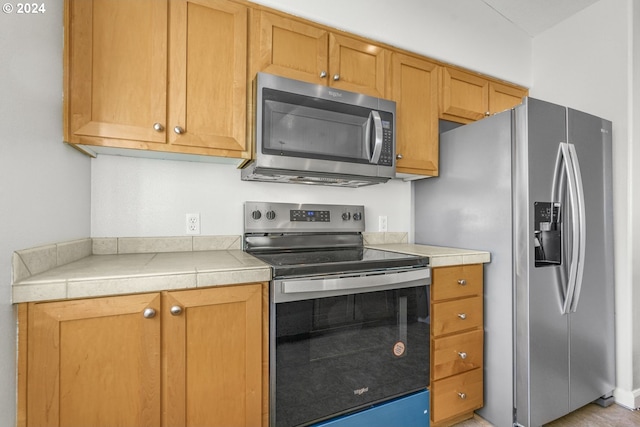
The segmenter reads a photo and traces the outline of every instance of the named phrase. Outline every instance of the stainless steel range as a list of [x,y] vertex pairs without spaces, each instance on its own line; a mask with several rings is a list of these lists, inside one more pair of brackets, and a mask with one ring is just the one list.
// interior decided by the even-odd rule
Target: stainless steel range
[[[403,402],[412,395],[418,406],[401,410],[402,426],[428,425],[429,343],[429,314],[428,297],[430,274],[428,258],[363,247],[362,233],[365,228],[364,206],[245,202],[244,249],[272,266],[273,274],[270,290],[270,426],[303,426],[329,422],[345,415],[366,417],[369,412],[378,420],[385,419],[378,408],[395,407],[389,401]],[[375,407],[377,412],[364,409]]]

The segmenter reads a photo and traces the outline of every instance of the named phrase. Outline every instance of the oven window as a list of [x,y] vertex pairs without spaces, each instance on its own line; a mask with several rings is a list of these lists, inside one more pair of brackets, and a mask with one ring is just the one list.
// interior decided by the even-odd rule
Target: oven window
[[276,304],[275,363],[275,387],[276,425],[280,427],[303,425],[363,407],[383,400],[426,388],[429,382],[429,320],[427,286],[358,294]]

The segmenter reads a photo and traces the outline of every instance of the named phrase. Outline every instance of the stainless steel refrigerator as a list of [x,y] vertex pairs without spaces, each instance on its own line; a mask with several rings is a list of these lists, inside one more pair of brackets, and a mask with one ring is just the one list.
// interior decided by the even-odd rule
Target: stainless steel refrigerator
[[615,383],[613,238],[612,213],[612,124],[608,121],[573,109],[526,97],[521,105],[497,115],[441,133],[440,145],[440,177],[414,182],[416,243],[489,250],[492,262],[485,265],[484,288],[485,337],[484,406],[478,413],[497,427],[519,425],[530,427],[542,425],[604,396],[610,404]]

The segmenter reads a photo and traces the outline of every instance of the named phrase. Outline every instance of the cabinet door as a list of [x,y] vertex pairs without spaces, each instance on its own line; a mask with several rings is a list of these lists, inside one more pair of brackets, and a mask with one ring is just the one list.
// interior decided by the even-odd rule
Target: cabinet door
[[163,333],[164,371],[166,380],[163,385],[163,426],[259,426],[262,422],[262,285],[256,284],[170,292],[164,293],[163,308]]
[[[65,104],[64,137],[67,142],[110,145],[122,140],[134,140],[143,146],[145,142],[165,143],[166,113],[167,1],[147,0],[124,1],[86,0],[68,0],[66,4],[65,47]],[[159,131],[153,129],[155,123],[163,128]]]
[[170,2],[171,21],[169,71],[169,102],[168,135],[170,144],[181,146],[180,152],[203,153],[200,148],[219,150],[205,153],[229,157],[242,157],[238,152],[248,151],[246,142],[247,66],[248,13],[246,6],[224,0],[176,0]]
[[264,11],[255,11],[252,31],[259,31],[254,40],[255,48],[251,50],[254,72],[261,71],[294,79],[317,84],[327,84],[328,62],[328,31],[297,20],[287,18]]
[[391,87],[390,98],[396,102],[397,113],[396,120],[396,141],[398,158],[396,164],[398,172],[427,175],[438,175],[438,123],[437,114],[438,104],[437,73],[438,67],[430,62],[410,56],[398,53],[392,53]]
[[160,322],[158,315],[149,318],[142,316],[146,308],[160,312],[160,293],[44,303],[31,303],[28,307],[27,425],[39,427],[50,426],[158,426],[160,422]]
[[345,90],[380,97],[385,97],[385,73],[387,57],[389,53],[387,50],[375,45],[356,39],[337,34],[331,33],[329,37],[329,85]]
[[441,77],[440,117],[444,119],[465,123],[480,119],[489,114],[488,88],[489,84],[488,80],[479,76],[452,68],[442,67]]
[[525,96],[527,96],[527,91],[524,89],[508,85],[495,82],[490,82],[489,87],[489,110],[492,115],[506,110],[520,104]]

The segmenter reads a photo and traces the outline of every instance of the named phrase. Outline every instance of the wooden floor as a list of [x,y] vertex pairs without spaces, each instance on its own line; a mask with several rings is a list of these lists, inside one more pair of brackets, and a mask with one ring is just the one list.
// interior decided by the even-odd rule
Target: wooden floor
[[[545,425],[544,427],[640,427],[640,411],[632,411],[616,404],[610,406],[605,408],[595,404],[590,404],[564,417]],[[473,419],[456,424],[455,427],[493,427],[493,425],[476,415]]]

